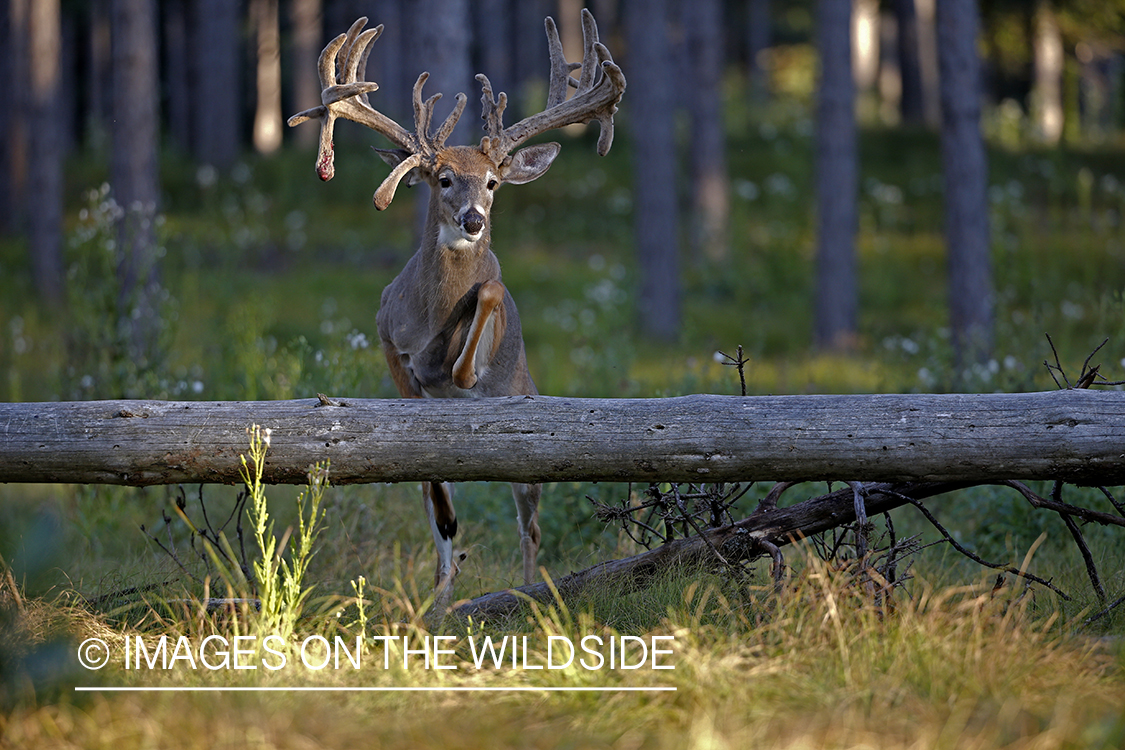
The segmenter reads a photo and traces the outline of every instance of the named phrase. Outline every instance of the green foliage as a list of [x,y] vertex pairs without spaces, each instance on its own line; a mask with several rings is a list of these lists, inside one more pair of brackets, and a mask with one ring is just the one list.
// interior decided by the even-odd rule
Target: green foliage
[[[250,443],[249,460],[243,455],[241,473],[249,495],[247,512],[258,554],[253,562],[254,582],[259,602],[259,615],[256,621],[256,632],[263,636],[278,636],[283,643],[289,643],[297,627],[310,591],[305,585],[305,576],[314,553],[314,544],[323,526],[325,512],[321,507],[328,484],[328,463],[310,466],[307,502],[305,493],[299,494],[296,505],[298,526],[288,560],[283,553],[291,534],[287,532],[280,542],[275,538],[273,521],[270,517],[262,478],[270,439],[270,430],[255,425],[248,429]],[[306,520],[306,501],[309,515]]]
[[[181,390],[168,378],[167,367],[178,315],[176,301],[160,283],[137,283],[127,286],[121,279],[120,269],[125,261],[120,233],[128,210],[115,202],[107,184],[87,193],[87,205],[81,210],[67,249],[67,292],[68,320],[64,331],[67,357],[61,387],[66,397],[76,399],[119,397],[169,397]],[[137,277],[142,280],[156,277],[158,264],[166,250],[159,244],[138,264]],[[130,221],[161,223],[159,216],[140,216]]]

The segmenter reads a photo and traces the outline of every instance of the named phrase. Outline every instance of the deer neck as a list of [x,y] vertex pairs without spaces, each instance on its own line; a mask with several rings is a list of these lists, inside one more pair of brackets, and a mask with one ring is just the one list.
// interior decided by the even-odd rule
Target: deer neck
[[475,287],[487,280],[500,280],[500,264],[491,249],[490,231],[487,223],[480,237],[472,242],[463,239],[455,229],[441,224],[435,217],[432,207],[427,222],[420,253],[425,290],[432,322],[439,325],[445,321],[461,299]]

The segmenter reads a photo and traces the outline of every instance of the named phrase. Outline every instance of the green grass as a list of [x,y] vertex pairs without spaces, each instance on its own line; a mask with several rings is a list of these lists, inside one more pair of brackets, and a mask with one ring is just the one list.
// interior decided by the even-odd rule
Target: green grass
[[[271,747],[473,744],[500,747],[845,747],[1114,747],[1125,741],[1119,706],[1125,704],[1125,612],[1085,625],[1100,605],[1089,591],[1083,564],[1060,520],[1030,509],[1012,490],[981,488],[932,501],[942,522],[986,559],[1019,566],[1034,545],[1030,568],[1076,596],[1070,602],[1009,583],[996,598],[989,595],[994,577],[942,546],[925,550],[895,612],[878,611],[841,576],[798,549],[785,550],[793,575],[779,599],[759,576],[741,587],[702,571],[673,571],[648,591],[597,592],[554,611],[528,612],[506,621],[451,625],[457,664],[466,665],[469,633],[529,636],[532,657],[543,658],[548,635],[675,635],[675,671],[503,670],[206,673],[86,672],[73,662],[82,639],[252,633],[256,613],[208,614],[196,603],[234,580],[191,550],[189,528],[175,516],[176,489],[0,485],[0,573],[10,568],[25,604],[20,615],[1,605],[0,747],[215,747],[236,742]],[[991,197],[997,301],[996,362],[965,375],[954,372],[948,343],[938,141],[930,132],[868,128],[861,134],[860,339],[855,355],[829,356],[811,349],[813,230],[811,125],[806,111],[783,104],[758,114],[731,107],[730,169],[734,187],[731,257],[721,265],[683,257],[684,333],[669,345],[643,340],[634,319],[637,267],[631,244],[629,148],[625,132],[605,160],[594,156],[590,137],[570,141],[547,177],[498,195],[493,242],[521,313],[531,371],[544,394],[614,397],[738,392],[737,374],[713,355],[745,347],[749,393],[847,392],[1048,389],[1049,332],[1072,379],[1093,347],[1110,338],[1095,360],[1110,379],[1125,378],[1125,153],[1119,147],[991,150]],[[170,155],[164,162],[163,285],[169,292],[159,354],[147,367],[115,352],[124,339],[103,306],[117,299],[102,230],[93,220],[82,244],[79,211],[106,175],[97,158],[82,157],[67,170],[73,294],[66,309],[50,310],[33,299],[24,245],[0,239],[0,399],[25,400],[129,397],[238,400],[330,396],[393,397],[374,327],[379,293],[411,253],[413,208],[406,192],[384,214],[372,210],[369,197],[383,171],[358,138],[330,184],[315,180],[311,152],[249,159],[231,174],[212,178]],[[426,636],[419,618],[432,585],[434,555],[415,484],[332,487],[323,499],[324,526],[304,580],[312,586],[294,631],[302,636],[357,633]],[[464,562],[456,596],[472,597],[520,582],[513,502],[505,485],[471,483],[457,488]],[[553,577],[637,550],[622,534],[595,521],[586,497],[615,498],[625,486],[564,483],[544,487],[542,564]],[[231,685],[675,686],[674,694],[74,694],[73,684],[136,686]],[[1122,595],[1125,555],[1120,533],[1086,527],[1110,599]],[[277,538],[298,525],[294,488],[272,487],[269,508]],[[230,515],[237,490],[210,486],[201,492],[212,522]],[[905,508],[893,515],[900,534],[934,532]],[[185,488],[187,516],[203,523],[196,488]],[[199,580],[193,580],[149,538],[158,537]],[[747,513],[769,487],[758,483],[743,502]],[[1087,489],[1075,501],[1109,504]]]

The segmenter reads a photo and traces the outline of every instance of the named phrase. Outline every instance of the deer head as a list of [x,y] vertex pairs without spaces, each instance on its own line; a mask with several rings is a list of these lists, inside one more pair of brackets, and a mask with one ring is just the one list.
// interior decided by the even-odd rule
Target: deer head
[[[423,101],[422,89],[430,73],[420,73],[413,90],[414,129],[412,133],[371,107],[367,95],[379,88],[377,83],[358,80],[359,72],[364,69],[372,46],[384,30],[382,25],[363,31],[368,19],[360,17],[349,30],[328,43],[318,60],[323,104],[290,117],[290,127],[315,118],[322,124],[316,170],[322,181],[334,176],[333,130],[337,116],[363,124],[388,138],[396,147],[379,153],[394,169],[374,193],[374,204],[380,211],[389,205],[401,180],[410,185],[421,179],[440,180],[438,165],[466,158],[468,149],[484,155],[497,183],[522,184],[543,174],[559,151],[559,144],[549,144],[511,153],[530,138],[556,128],[597,120],[601,128],[597,151],[604,156],[613,144],[613,117],[625,88],[625,78],[606,47],[599,41],[596,23],[591,13],[582,10],[585,55],[582,63],[567,63],[554,21],[548,17],[545,21],[551,64],[549,93],[546,109],[505,129],[502,121],[508,98],[502,91],[496,99],[487,76],[481,74],[476,77],[481,84],[485,135],[477,147],[448,147],[444,144],[462,115],[467,99],[463,93],[457,94],[454,109],[436,130],[431,130],[435,103],[441,98],[440,92]],[[570,75],[576,68],[582,70],[578,81]],[[576,88],[574,96],[567,100],[568,88]],[[456,149],[457,159],[451,159],[450,149]],[[487,163],[475,158],[479,166]]]

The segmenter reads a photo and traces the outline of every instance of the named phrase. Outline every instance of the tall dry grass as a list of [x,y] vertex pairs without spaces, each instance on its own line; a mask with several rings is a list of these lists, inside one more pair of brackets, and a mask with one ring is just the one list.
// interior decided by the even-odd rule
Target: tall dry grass
[[[419,611],[425,604],[404,588],[368,593],[366,634],[391,636],[390,670],[383,669],[383,645],[368,642],[362,669],[232,672],[123,670],[111,664],[97,684],[139,687],[250,686],[334,688],[336,692],[216,693],[72,693],[61,687],[54,698],[26,695],[0,719],[0,747],[141,748],[412,746],[702,748],[768,747],[1011,748],[1120,747],[1125,738],[1125,650],[1120,643],[1091,638],[1021,587],[993,590],[991,583],[938,589],[916,581],[912,592],[899,591],[893,607],[876,607],[852,575],[808,555],[780,594],[716,579],[698,571],[673,571],[653,592],[609,592],[585,602],[531,609],[509,623],[447,622],[444,631],[425,631]],[[468,637],[527,637],[529,664],[545,664],[547,639],[630,634],[674,636],[671,670],[585,669],[576,663],[565,669],[475,668]],[[61,618],[76,638],[119,633],[92,616],[61,606],[23,616],[56,626],[32,625],[30,632],[56,631]],[[413,649],[435,635],[445,635],[449,670],[421,669],[419,657],[401,667],[402,636]],[[626,610],[662,608],[665,613],[647,630],[619,630],[608,625]],[[357,686],[424,688],[534,688],[524,692],[347,692]],[[669,692],[548,692],[559,687],[675,687]],[[331,633],[323,621],[304,624],[320,633]]]

